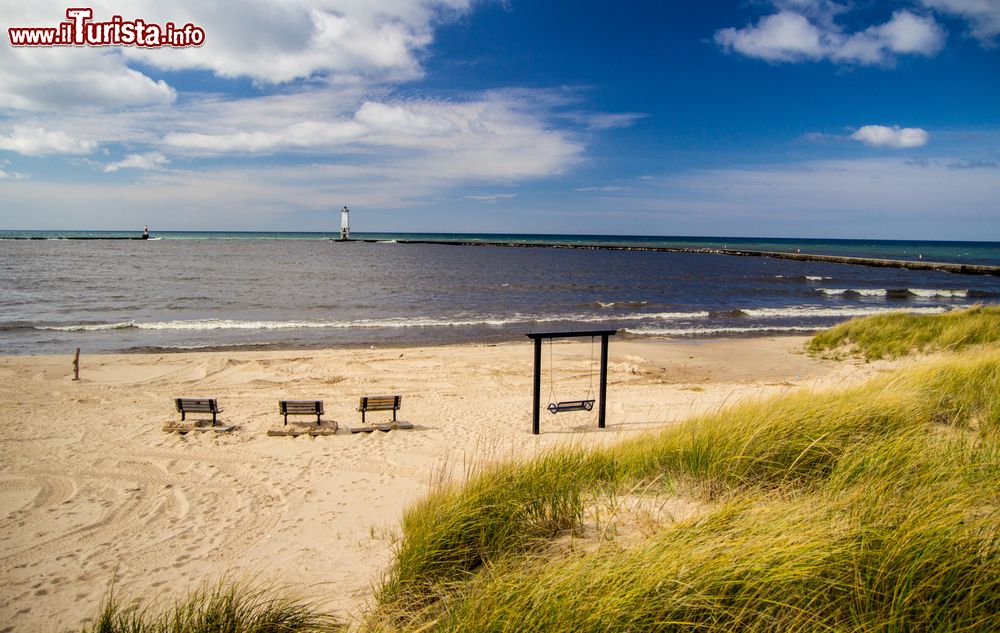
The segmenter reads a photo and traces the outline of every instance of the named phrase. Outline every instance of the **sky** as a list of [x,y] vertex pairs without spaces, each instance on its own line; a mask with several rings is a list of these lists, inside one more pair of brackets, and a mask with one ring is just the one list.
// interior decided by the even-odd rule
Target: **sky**
[[[1000,240],[1000,0],[801,0],[566,2],[547,0],[101,0],[74,2],[0,0],[0,230],[121,229],[337,231],[342,205],[350,206],[353,231]],[[13,46],[8,28],[54,27],[68,20],[68,7],[91,8],[92,23],[136,22],[204,33],[201,46],[144,47],[117,40],[106,46]]]

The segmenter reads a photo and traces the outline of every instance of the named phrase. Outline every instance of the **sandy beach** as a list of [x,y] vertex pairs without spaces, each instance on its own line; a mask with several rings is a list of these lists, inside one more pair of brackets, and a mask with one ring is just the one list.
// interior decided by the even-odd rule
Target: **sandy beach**
[[[615,340],[611,342],[606,430],[596,429],[596,411],[543,416],[540,436],[531,435],[531,343],[437,347],[81,356],[81,381],[73,381],[72,356],[12,356],[0,358],[0,397],[6,406],[0,477],[0,632],[75,630],[94,613],[116,574],[116,592],[165,600],[222,577],[255,579],[285,586],[347,620],[360,611],[390,559],[403,511],[443,477],[461,477],[472,467],[570,442],[601,443],[644,432],[738,401],[805,387],[822,389],[859,383],[886,365],[816,359],[804,354],[802,336],[702,341]],[[597,380],[590,341],[557,343],[543,349],[542,401],[584,398]],[[338,434],[320,437],[270,437],[267,430],[281,427],[278,399],[323,399],[327,420],[339,423]],[[164,433],[163,424],[179,420],[172,397],[217,397],[223,422],[237,427],[232,433]],[[360,425],[359,395],[402,394],[400,418],[416,425],[412,430],[351,434],[347,427]],[[290,424],[307,425],[309,418],[301,417]]]

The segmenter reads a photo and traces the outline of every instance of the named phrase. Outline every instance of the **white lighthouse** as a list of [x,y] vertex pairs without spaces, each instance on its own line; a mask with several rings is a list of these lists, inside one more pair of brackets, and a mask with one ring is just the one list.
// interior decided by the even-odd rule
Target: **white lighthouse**
[[345,240],[349,239],[350,228],[349,227],[349,211],[347,207],[348,206],[344,206],[341,213],[341,220],[340,239]]

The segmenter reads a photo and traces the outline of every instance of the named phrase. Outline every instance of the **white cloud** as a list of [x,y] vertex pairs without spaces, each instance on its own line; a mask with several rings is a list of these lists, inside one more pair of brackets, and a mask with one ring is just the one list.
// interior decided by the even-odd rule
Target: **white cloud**
[[7,150],[30,156],[40,156],[54,154],[86,154],[96,149],[97,143],[87,140],[79,140],[60,130],[50,130],[40,127],[24,125],[15,125],[12,134],[6,135],[0,135],[0,150]]
[[354,117],[356,122],[376,133],[384,133],[397,137],[445,137],[454,135],[462,130],[465,117],[460,114],[457,119],[449,114],[456,113],[456,108],[450,108],[443,104],[424,103],[404,104],[389,104],[367,101],[361,105]]
[[921,0],[922,4],[927,7],[945,13],[955,15],[968,21],[970,25],[970,34],[985,45],[995,45],[995,39],[1000,33],[1000,3],[995,0]]
[[516,197],[517,193],[507,193],[501,194],[485,194],[469,195],[463,196],[467,199],[489,204],[494,204],[499,200],[508,200]]
[[919,54],[928,56],[936,54],[942,48],[945,38],[944,30],[930,17],[920,17],[906,10],[895,12],[889,22],[880,26],[871,27],[873,38],[881,42],[892,52],[902,54]]
[[155,81],[128,66],[119,54],[112,50],[73,47],[67,48],[16,48],[0,45],[0,108],[35,111],[76,109],[115,108],[171,104],[176,97],[175,91],[162,80]]
[[3,169],[0,169],[0,180],[7,179],[13,179],[18,180],[24,178],[24,175],[18,172],[8,172]]
[[818,59],[824,56],[825,47],[821,40],[822,32],[804,16],[792,12],[784,11],[777,14],[764,17],[754,26],[741,29],[728,28],[718,31],[715,35],[715,41],[728,50],[732,50],[748,56],[761,58],[771,61],[797,61],[805,59]]
[[588,186],[586,187],[574,188],[573,191],[578,192],[595,192],[610,193],[624,191],[628,190],[628,188],[621,186]]
[[279,110],[264,104],[265,113],[252,114],[244,102],[234,102],[231,107],[240,112],[238,126],[233,126],[229,105],[222,103],[199,109],[201,116],[188,118],[183,131],[166,133],[162,143],[170,150],[195,155],[216,155],[232,152],[266,154],[294,151],[324,152],[330,161],[359,161],[399,167],[404,165],[423,173],[426,165],[447,171],[449,179],[468,180],[497,179],[503,180],[559,174],[579,159],[584,147],[567,132],[551,129],[544,124],[545,112],[526,111],[516,93],[494,92],[466,102],[424,100],[404,101],[364,101],[352,111],[329,112],[326,118],[316,118],[309,92],[284,100]]
[[286,125],[280,128],[272,130],[239,131],[230,133],[218,134],[193,132],[185,133],[169,133],[164,140],[165,144],[181,150],[192,150],[209,154],[237,152],[246,153],[271,153],[281,150],[332,147],[343,144],[359,137],[363,130],[360,126],[351,122],[336,122],[306,121]]
[[846,33],[835,22],[836,15],[845,11],[844,7],[831,2],[818,2],[785,0],[776,4],[782,10],[775,14],[763,17],[757,23],[741,29],[727,28],[717,31],[714,38],[717,44],[727,50],[773,62],[790,62],[815,61],[826,59],[836,62],[870,65],[891,63],[897,55],[917,54],[927,56],[935,55],[942,48],[945,38],[944,30],[930,17],[922,17],[905,10],[896,11],[888,22],[852,34]]
[[561,115],[566,119],[574,123],[582,126],[591,131],[601,131],[610,129],[630,127],[636,122],[648,116],[646,113],[617,113],[595,112],[571,112]]
[[872,147],[884,147],[896,149],[901,149],[919,147],[926,145],[929,139],[929,133],[920,128],[901,128],[897,126],[867,125],[860,128],[849,137]]
[[206,31],[206,42],[202,47],[159,51],[127,50],[125,55],[170,70],[201,68],[226,77],[244,76],[270,83],[278,83],[332,73],[355,75],[371,78],[400,80],[420,77],[421,69],[415,53],[431,42],[432,22],[442,9],[466,9],[467,1],[410,0],[379,4],[350,1],[331,2],[298,0],[277,3],[264,0],[240,2],[238,10],[223,3],[189,3],[156,9],[147,2],[146,14],[197,24]]
[[169,164],[169,160],[160,152],[152,152],[143,154],[133,154],[126,156],[123,160],[105,165],[103,169],[104,173],[112,173],[121,169],[153,170],[161,168]]

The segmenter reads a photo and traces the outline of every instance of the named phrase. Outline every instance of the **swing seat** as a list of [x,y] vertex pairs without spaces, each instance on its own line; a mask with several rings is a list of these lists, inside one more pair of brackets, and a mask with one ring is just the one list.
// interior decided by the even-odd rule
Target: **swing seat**
[[589,400],[581,400],[557,402],[550,403],[547,408],[550,413],[554,414],[562,412],[583,411],[592,411],[595,400],[591,399]]

